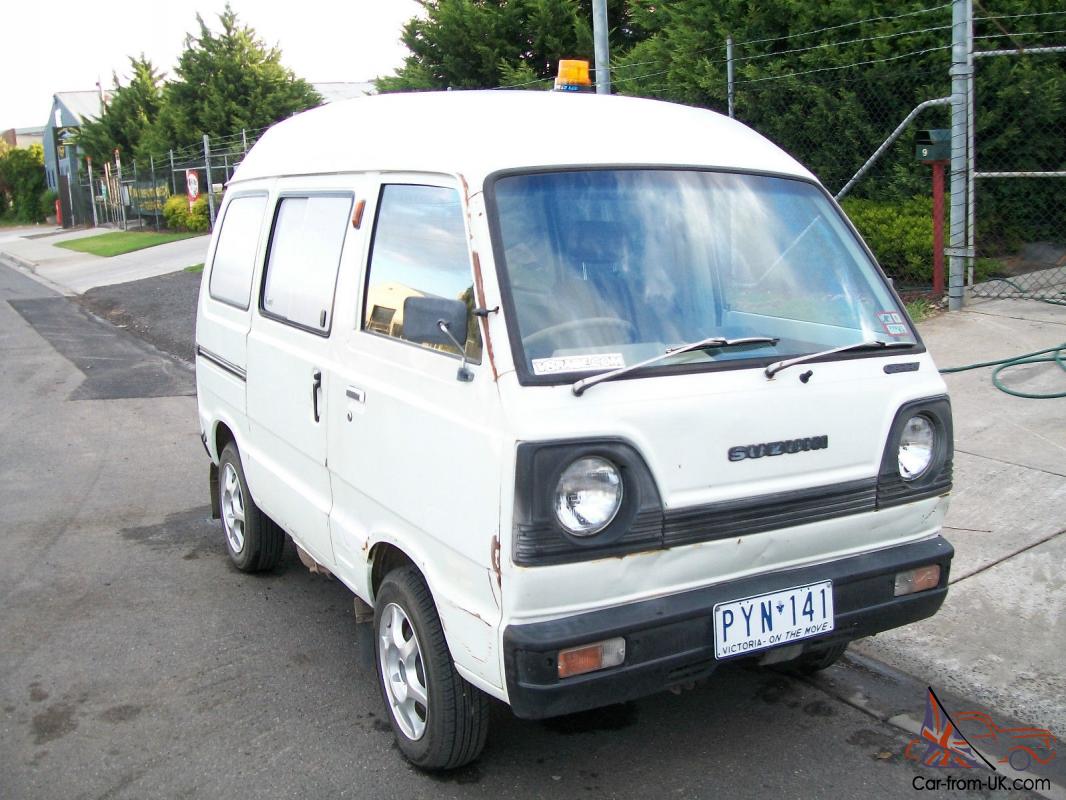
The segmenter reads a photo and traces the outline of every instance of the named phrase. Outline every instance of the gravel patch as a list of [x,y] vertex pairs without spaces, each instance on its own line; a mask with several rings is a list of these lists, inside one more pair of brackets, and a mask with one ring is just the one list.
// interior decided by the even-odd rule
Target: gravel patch
[[165,352],[191,363],[195,356],[195,323],[198,294],[202,275],[183,270],[161,276],[91,289],[74,299],[86,309],[118,326],[126,329]]

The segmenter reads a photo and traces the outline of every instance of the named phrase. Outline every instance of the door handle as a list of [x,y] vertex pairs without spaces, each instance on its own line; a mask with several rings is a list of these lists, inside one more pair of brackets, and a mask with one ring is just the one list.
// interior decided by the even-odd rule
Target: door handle
[[312,387],[312,395],[314,420],[317,424],[320,420],[319,405],[319,395],[322,385],[322,374],[320,369],[314,369],[312,375],[313,382]]
[[357,403],[361,404],[365,403],[365,393],[362,389],[352,386],[348,386],[346,389],[346,396]]

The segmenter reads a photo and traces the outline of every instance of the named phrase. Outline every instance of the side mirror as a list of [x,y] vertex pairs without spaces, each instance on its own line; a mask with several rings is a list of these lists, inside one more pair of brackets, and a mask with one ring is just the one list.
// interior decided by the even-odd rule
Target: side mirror
[[474,375],[466,368],[465,341],[467,333],[468,311],[466,304],[459,300],[435,297],[410,296],[404,299],[403,314],[403,339],[417,343],[439,345],[452,345],[457,349],[462,357],[462,364],[457,375],[459,381],[470,382]]

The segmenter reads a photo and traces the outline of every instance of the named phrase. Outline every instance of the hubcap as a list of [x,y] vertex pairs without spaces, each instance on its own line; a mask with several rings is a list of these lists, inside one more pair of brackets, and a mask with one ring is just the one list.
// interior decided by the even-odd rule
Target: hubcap
[[428,712],[428,693],[422,656],[415,631],[403,609],[394,603],[389,603],[383,611],[378,632],[379,642],[379,658],[382,677],[393,717],[407,738],[414,740],[420,739],[425,731]]
[[243,549],[245,541],[245,506],[239,480],[234,466],[230,463],[226,463],[224,467],[221,482],[222,486],[221,507],[224,531],[231,550],[234,554],[239,554]]

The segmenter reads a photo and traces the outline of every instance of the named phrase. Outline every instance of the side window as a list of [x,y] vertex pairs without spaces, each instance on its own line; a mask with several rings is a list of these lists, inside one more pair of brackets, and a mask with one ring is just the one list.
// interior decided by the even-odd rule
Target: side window
[[214,299],[245,309],[249,306],[251,285],[259,239],[261,223],[266,202],[266,195],[239,196],[230,201],[224,214],[210,273],[209,294]]
[[343,245],[352,209],[351,195],[282,196],[277,208],[265,274],[261,309],[268,315],[320,333],[329,333],[336,280]]
[[[459,195],[456,190],[437,186],[390,184],[382,188],[369,264],[363,326],[365,330],[404,340],[403,315],[404,300],[411,296],[432,296],[463,301],[471,313],[475,307],[472,274]],[[476,317],[469,313],[465,347],[467,358],[479,363],[481,355],[481,342]],[[453,346],[422,345],[447,352],[458,353]]]

